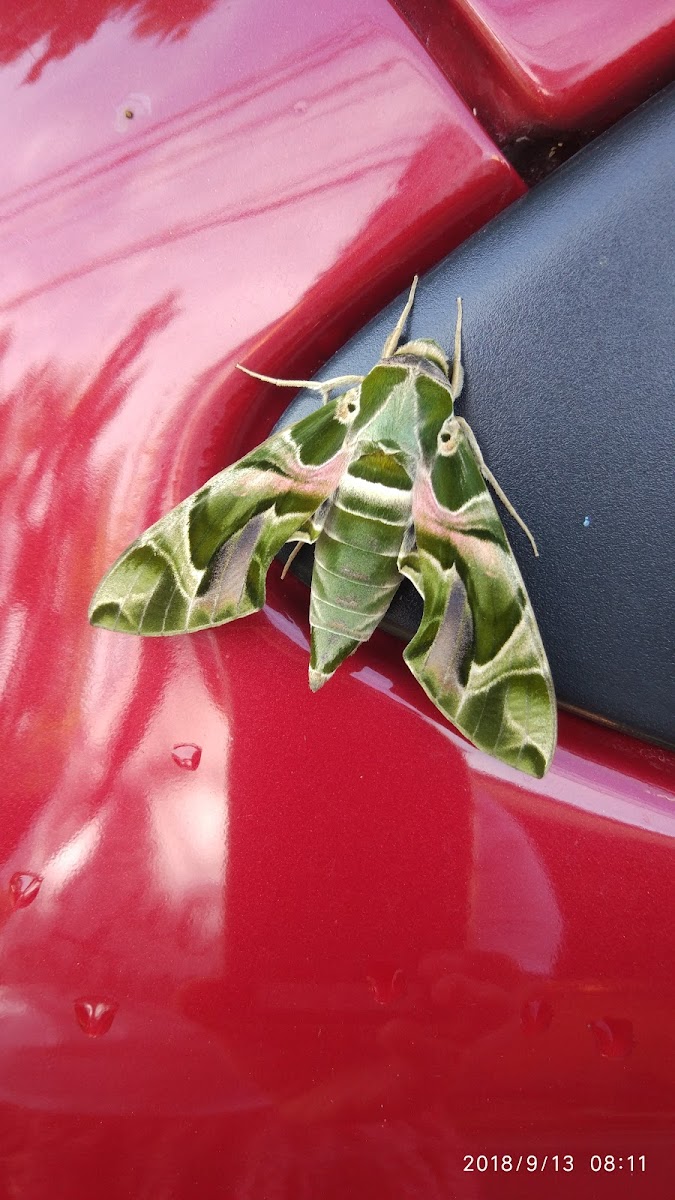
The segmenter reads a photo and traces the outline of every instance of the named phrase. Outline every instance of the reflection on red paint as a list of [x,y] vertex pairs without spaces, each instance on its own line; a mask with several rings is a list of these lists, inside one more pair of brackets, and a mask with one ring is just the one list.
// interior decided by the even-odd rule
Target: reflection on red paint
[[[177,39],[146,37],[129,16],[102,22],[94,6],[88,40],[82,6],[31,5],[27,18],[50,58],[25,85],[16,66],[0,72],[12,117],[0,129],[1,446],[5,476],[0,544],[3,620],[0,644],[5,754],[2,835],[7,873],[30,866],[50,882],[28,910],[0,927],[3,1182],[13,1195],[35,1198],[139,1195],[259,1200],[271,1191],[295,1200],[299,1178],[310,1194],[440,1199],[477,1190],[458,1165],[478,1130],[542,1124],[542,1093],[558,1136],[590,1094],[606,1125],[665,1112],[674,1070],[660,1046],[625,1059],[626,1104],[618,1110],[614,1082],[589,1058],[588,1012],[524,1044],[518,1017],[525,996],[590,993],[609,978],[616,982],[601,1011],[615,1011],[632,988],[631,1013],[644,1029],[675,983],[669,941],[673,758],[651,763],[612,734],[563,715],[557,762],[538,785],[480,755],[442,721],[401,660],[399,645],[380,633],[316,696],[307,687],[307,591],[272,565],[266,612],[190,638],[138,639],[88,627],[87,604],[104,569],[147,525],[266,435],[287,399],[234,372],[236,360],[283,375],[306,375],[400,287],[524,190],[521,183],[385,0],[299,7],[290,0],[218,0]],[[133,94],[149,98],[141,117],[116,128],[119,107]]]
[[375,964],[369,970],[367,978],[374,997],[378,1004],[387,1005],[403,995],[407,991],[404,971],[399,968],[394,968],[389,964]]
[[635,1044],[632,1021],[621,1018],[606,1017],[602,1019],[592,1021],[589,1025],[596,1047],[602,1056],[608,1058],[625,1058],[631,1053]]
[[394,0],[395,4],[485,125],[501,140],[548,131],[583,129],[596,132],[667,83],[672,75],[673,35],[673,7],[669,0],[642,0],[638,5],[628,0],[563,0],[548,4],[514,0],[507,5],[500,0],[441,0],[436,5],[414,0]]
[[524,1003],[521,1010],[521,1026],[526,1034],[541,1034],[550,1028],[553,1018],[553,1010],[551,1005],[547,1000],[539,998],[532,998]]
[[137,35],[159,39],[184,37],[192,24],[212,8],[216,0],[162,0],[161,5],[154,0],[90,0],[65,6],[57,0],[44,0],[39,4],[27,6],[20,0],[3,0],[0,16],[0,63],[12,63],[30,47],[47,46],[35,57],[24,81],[31,83],[38,81],[49,63],[64,59],[79,46],[95,36],[101,26],[112,19],[119,20],[122,15],[133,17]]

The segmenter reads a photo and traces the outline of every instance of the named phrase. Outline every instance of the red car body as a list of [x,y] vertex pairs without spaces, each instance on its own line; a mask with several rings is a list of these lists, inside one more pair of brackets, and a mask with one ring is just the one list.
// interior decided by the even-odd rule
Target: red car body
[[[558,751],[547,777],[535,783],[474,749],[442,719],[406,670],[398,641],[377,633],[316,697],[307,689],[307,589],[272,566],[264,611],[216,631],[171,639],[137,640],[89,628],[86,609],[97,581],[119,552],[152,521],[268,434],[287,399],[236,372],[236,361],[279,376],[306,377],[399,290],[526,190],[493,138],[570,124],[608,120],[662,80],[669,16],[660,2],[623,6],[632,23],[614,56],[585,30],[584,5],[435,5],[429,52],[387,0],[348,0],[337,8],[268,0],[62,5],[7,5],[0,16],[0,87],[4,89],[1,304],[3,499],[3,718],[0,1187],[7,1197],[292,1197],[529,1197],[667,1195],[674,1062],[672,920],[675,765],[672,753],[562,711]],[[457,84],[490,98],[484,127],[441,70],[454,58],[443,28],[456,40]],[[514,52],[535,12],[547,58],[539,73]],[[585,71],[558,32],[575,11]],[[633,62],[640,63],[618,99],[609,64]],[[425,9],[407,5],[406,16],[424,34]]]

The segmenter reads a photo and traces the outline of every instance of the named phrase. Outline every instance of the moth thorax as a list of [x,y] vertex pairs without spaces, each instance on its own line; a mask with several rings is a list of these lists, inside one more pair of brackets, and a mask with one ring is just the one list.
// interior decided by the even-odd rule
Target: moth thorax
[[440,455],[447,456],[451,455],[457,450],[461,435],[460,427],[455,417],[453,416],[445,421],[441,427],[438,436],[438,451]]
[[449,366],[447,356],[440,346],[432,339],[416,339],[398,348],[395,352],[394,357],[401,355],[412,355],[429,361],[441,369],[446,378],[449,373]]

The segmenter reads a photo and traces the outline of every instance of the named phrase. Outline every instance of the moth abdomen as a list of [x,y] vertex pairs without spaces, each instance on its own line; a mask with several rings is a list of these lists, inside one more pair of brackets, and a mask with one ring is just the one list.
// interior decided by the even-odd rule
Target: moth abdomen
[[316,545],[310,612],[312,632],[312,652],[310,664],[310,681],[315,691],[360,643],[368,639],[384,615],[401,581],[398,559],[405,534],[410,525],[412,505],[412,483],[399,461],[378,452],[378,459],[391,458],[391,464],[378,464],[379,480],[371,478],[373,455],[365,455],[351,464],[335,494]]

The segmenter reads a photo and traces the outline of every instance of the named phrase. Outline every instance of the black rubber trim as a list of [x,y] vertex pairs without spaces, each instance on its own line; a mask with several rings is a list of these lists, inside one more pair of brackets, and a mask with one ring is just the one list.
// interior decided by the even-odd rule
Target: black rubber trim
[[[540,559],[535,559],[523,534],[507,513],[501,513],[540,624],[560,702],[645,737],[671,745],[675,739],[675,650],[673,404],[675,221],[675,88],[669,88],[577,154],[554,174],[459,248],[421,281],[407,337],[428,336],[451,346],[457,294],[463,296],[466,384],[458,408],[475,430],[487,463],[539,542]],[[371,369],[405,299],[400,297],[325,365],[318,378]],[[422,602],[405,580],[388,614],[386,627],[408,640],[418,623]],[[315,397],[305,392],[296,397],[280,425],[317,406]],[[307,581],[311,572],[311,551],[305,550],[293,566]]]

